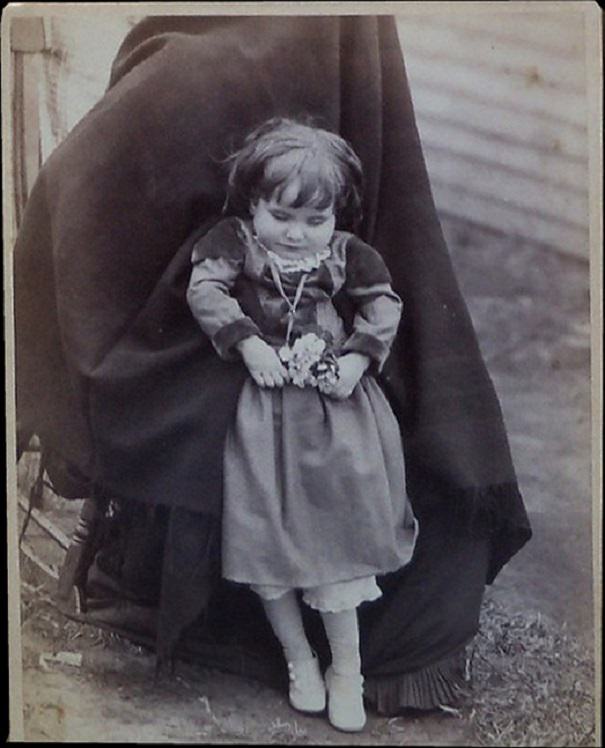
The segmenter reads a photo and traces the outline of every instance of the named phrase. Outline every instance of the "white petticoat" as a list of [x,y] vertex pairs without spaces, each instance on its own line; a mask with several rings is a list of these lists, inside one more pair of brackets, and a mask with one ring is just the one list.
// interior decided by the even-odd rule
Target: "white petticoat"
[[[376,578],[373,576],[331,583],[314,587],[302,588],[304,602],[312,608],[322,612],[339,612],[356,608],[363,602],[373,601],[381,597],[382,593],[376,582]],[[277,599],[285,594],[292,588],[275,585],[250,585],[251,589],[264,599],[271,600]]]

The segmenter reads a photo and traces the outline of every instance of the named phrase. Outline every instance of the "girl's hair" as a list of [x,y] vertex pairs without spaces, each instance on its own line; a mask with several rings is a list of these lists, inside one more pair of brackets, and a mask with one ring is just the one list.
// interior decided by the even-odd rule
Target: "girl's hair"
[[361,162],[349,144],[338,135],[313,125],[285,118],[272,118],[249,133],[242,147],[230,156],[227,195],[224,211],[243,215],[247,214],[251,204],[261,198],[268,200],[273,197],[278,198],[294,179],[299,179],[300,189],[292,207],[311,205],[321,209],[333,205],[337,223],[340,227],[355,229],[360,221],[363,179]]

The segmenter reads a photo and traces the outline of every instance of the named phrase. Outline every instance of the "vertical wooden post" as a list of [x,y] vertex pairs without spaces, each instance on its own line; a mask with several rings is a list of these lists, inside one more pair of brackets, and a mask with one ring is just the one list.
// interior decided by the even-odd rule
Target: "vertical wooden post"
[[12,67],[13,71],[12,86],[12,152],[13,194],[15,230],[19,227],[26,202],[41,165],[39,106],[39,88],[42,54],[46,48],[46,41],[42,17],[14,17],[11,21],[10,32]]

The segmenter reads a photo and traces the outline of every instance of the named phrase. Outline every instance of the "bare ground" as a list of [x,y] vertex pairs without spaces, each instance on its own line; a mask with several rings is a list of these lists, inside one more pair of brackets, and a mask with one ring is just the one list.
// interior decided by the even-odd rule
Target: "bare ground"
[[[587,266],[548,251],[445,220],[444,224],[458,273],[502,405],[518,475],[534,531],[534,539],[507,565],[487,594],[481,632],[470,649],[475,656],[468,698],[456,712],[414,713],[388,720],[371,713],[364,733],[350,736],[333,730],[324,719],[307,717],[291,711],[285,695],[252,681],[179,662],[175,675],[155,682],[153,653],[108,633],[64,619],[52,605],[52,581],[22,556],[22,605],[23,715],[26,740],[51,741],[352,744],[359,745],[594,745],[592,558],[591,535],[589,330]],[[52,568],[61,564],[61,550],[32,525],[26,540]],[[75,521],[78,504],[47,496],[46,509],[68,533]],[[68,651],[82,657],[67,664],[44,656]]]

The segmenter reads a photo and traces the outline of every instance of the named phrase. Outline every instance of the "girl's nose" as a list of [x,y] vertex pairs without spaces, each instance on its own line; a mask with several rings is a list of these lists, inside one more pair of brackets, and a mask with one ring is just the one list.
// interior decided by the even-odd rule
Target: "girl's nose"
[[286,237],[290,240],[298,240],[302,238],[304,234],[301,225],[297,222],[292,222],[287,225],[286,232]]

